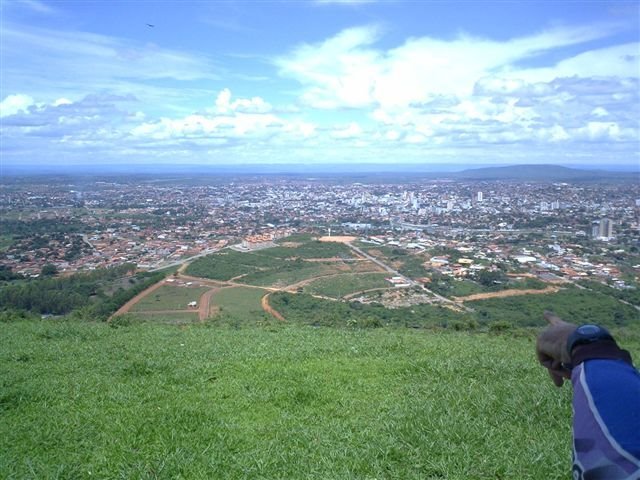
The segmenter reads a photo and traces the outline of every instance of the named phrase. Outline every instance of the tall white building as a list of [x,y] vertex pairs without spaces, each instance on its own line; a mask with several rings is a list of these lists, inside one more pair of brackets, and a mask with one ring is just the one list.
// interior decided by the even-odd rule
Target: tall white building
[[478,202],[482,202],[483,200],[483,193],[482,191],[478,191],[476,195],[476,199]]
[[602,218],[598,223],[593,225],[592,232],[592,236],[599,239],[604,240],[608,240],[613,238],[613,220],[606,218]]

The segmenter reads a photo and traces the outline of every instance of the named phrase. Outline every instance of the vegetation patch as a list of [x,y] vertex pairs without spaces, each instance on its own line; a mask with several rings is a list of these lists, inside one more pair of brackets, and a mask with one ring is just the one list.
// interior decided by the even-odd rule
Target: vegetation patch
[[148,322],[170,324],[178,325],[195,323],[199,321],[198,312],[180,312],[182,311],[173,312],[153,311],[150,310],[146,311],[139,311],[124,315],[125,320],[119,320],[120,316],[114,318],[111,322],[117,321],[116,327],[133,322]]
[[599,282],[591,281],[580,281],[579,284],[593,291],[605,294],[628,302],[636,306],[640,306],[640,284],[636,283],[633,283],[626,288],[614,288]]
[[176,310],[186,310],[190,302],[195,302],[198,306],[201,295],[211,289],[204,287],[192,287],[164,285],[143,298],[134,305],[130,311],[134,312]]
[[336,298],[340,298],[350,294],[378,288],[388,288],[391,286],[386,279],[389,275],[384,273],[366,273],[364,274],[347,274],[318,279],[304,287],[304,291],[308,293]]
[[219,307],[219,315],[228,315],[249,318],[255,315],[260,315],[262,311],[261,302],[262,297],[268,292],[260,288],[242,287],[230,287],[223,288],[213,294],[211,302]]
[[278,265],[280,261],[267,257],[248,252],[244,253],[235,251],[230,249],[225,250],[197,259],[188,266],[185,273],[189,275],[225,281],[240,276],[266,269],[272,268]]
[[503,320],[518,326],[543,326],[544,322],[542,315],[545,310],[551,310],[567,320],[577,323],[595,323],[608,326],[625,326],[638,325],[638,312],[633,306],[627,305],[610,296],[591,291],[569,287],[556,293],[541,295],[527,295],[466,302],[466,304],[474,309],[479,322],[483,324]]
[[307,294],[290,294],[282,292],[275,292],[270,297],[270,304],[290,322],[320,326],[357,327],[375,327],[390,326],[416,328],[424,328],[445,327],[452,322],[465,320],[469,314],[463,314],[438,305],[421,304],[391,309],[385,307],[379,303],[370,303],[366,304],[356,301],[345,302],[320,299]]
[[280,266],[267,270],[255,272],[247,275],[241,279],[242,283],[261,286],[284,287],[301,281],[328,274],[335,273],[335,265],[316,262],[307,262],[299,259],[293,261],[283,262]]
[[353,258],[352,250],[347,246],[341,243],[321,242],[317,240],[306,242],[294,247],[287,247],[281,246],[260,250],[256,255],[283,259],[292,257],[305,259],[318,258]]
[[10,283],[0,288],[0,308],[15,310],[22,310],[41,315],[63,315],[72,313],[77,316],[97,320],[105,320],[121,306],[136,295],[164,278],[170,272],[139,272],[134,275],[135,265],[124,264],[117,267],[95,270],[91,272],[75,274],[67,277],[48,277]]

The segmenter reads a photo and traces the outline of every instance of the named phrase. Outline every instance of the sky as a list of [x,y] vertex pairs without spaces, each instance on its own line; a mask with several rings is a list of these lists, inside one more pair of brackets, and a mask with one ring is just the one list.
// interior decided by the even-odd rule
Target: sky
[[640,166],[640,1],[454,1],[348,0],[236,1],[0,0],[0,166],[115,165],[199,164],[208,165],[265,164],[532,164]]

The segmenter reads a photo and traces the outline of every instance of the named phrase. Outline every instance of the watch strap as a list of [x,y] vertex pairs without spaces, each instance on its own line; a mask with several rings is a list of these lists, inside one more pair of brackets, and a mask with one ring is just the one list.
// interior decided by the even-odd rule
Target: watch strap
[[610,340],[604,339],[596,342],[585,344],[579,344],[574,347],[571,356],[571,366],[574,367],[588,360],[595,359],[602,359],[621,360],[631,365],[632,365],[632,358],[630,354],[627,350],[620,349],[617,344],[613,339]]

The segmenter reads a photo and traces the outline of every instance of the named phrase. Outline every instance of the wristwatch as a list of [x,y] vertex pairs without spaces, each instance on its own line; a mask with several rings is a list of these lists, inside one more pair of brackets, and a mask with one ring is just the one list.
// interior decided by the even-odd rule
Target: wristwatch
[[605,340],[614,341],[613,337],[611,335],[605,328],[592,324],[586,324],[579,327],[568,337],[567,344],[567,350],[570,356],[574,348],[580,345],[585,345],[594,343]]
[[579,327],[568,337],[566,346],[571,362],[567,364],[563,363],[565,369],[570,370],[587,360],[600,359],[621,360],[631,365],[633,365],[631,356],[629,352],[619,348],[613,337],[605,328],[592,324],[586,324]]

